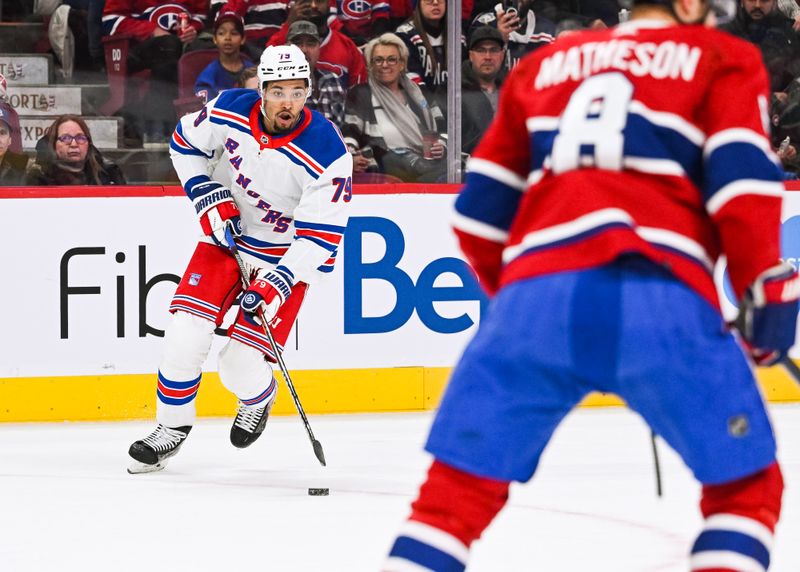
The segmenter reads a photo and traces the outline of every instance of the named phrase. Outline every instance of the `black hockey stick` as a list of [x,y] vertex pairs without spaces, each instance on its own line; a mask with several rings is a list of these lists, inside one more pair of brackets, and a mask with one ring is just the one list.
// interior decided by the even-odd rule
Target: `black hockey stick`
[[656,490],[658,498],[662,497],[663,490],[662,487],[662,480],[660,462],[656,439],[656,434],[651,428],[651,441],[653,456],[655,473],[656,481]]
[[787,355],[782,358],[779,362],[796,383],[800,386],[800,367]]
[[[316,457],[322,466],[326,466],[325,457],[321,443],[315,439],[313,432],[290,377],[281,353],[278,348],[275,342],[269,325],[263,314],[263,310],[259,309],[259,316],[266,334],[269,342],[274,351],[275,356],[292,397],[296,408],[302,420],[311,443]],[[226,227],[225,234],[229,246],[229,250],[235,259],[239,268],[240,277],[244,290],[248,290],[250,282],[249,274],[240,256],[229,227]]]
[[[651,443],[653,455],[656,483],[656,488],[657,496],[662,498],[663,494],[662,480],[659,455],[657,447],[656,436],[655,432],[651,430]],[[787,355],[778,362],[795,382],[800,386],[800,367]]]

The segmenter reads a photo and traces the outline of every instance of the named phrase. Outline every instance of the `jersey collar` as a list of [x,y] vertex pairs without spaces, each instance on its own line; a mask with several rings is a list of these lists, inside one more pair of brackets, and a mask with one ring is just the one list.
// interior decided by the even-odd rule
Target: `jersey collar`
[[641,30],[665,28],[677,25],[668,21],[653,19],[636,19],[619,24],[614,28],[615,32],[615,35],[634,34]]
[[273,149],[281,147],[287,144],[300,135],[311,122],[311,113],[305,106],[301,112],[301,117],[298,123],[292,130],[285,134],[279,135],[273,135],[268,133],[262,128],[261,121],[261,100],[259,99],[252,108],[249,117],[249,122],[252,134],[262,149],[270,148]]

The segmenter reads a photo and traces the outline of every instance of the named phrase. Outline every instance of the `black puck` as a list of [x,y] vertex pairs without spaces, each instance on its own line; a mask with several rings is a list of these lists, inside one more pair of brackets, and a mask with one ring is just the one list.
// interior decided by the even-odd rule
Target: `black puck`
[[327,488],[309,488],[308,491],[308,495],[313,496],[328,496],[329,494],[329,489]]

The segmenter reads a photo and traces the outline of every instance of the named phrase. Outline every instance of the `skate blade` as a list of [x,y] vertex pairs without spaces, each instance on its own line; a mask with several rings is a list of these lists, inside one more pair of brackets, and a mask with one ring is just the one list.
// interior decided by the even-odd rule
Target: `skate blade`
[[127,472],[130,474],[142,474],[156,472],[164,469],[167,464],[166,460],[163,460],[155,464],[147,464],[135,461],[128,467]]

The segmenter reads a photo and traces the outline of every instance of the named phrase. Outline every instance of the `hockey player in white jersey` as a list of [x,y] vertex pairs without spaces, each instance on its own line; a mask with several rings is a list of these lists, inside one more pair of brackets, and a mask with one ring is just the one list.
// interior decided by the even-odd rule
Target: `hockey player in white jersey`
[[[149,436],[132,444],[128,453],[136,460],[129,472],[148,472],[161,469],[185,440],[196,418],[195,401],[201,378],[201,368],[209,351],[215,330],[241,291],[239,269],[225,242],[225,230],[229,227],[253,281],[242,297],[236,319],[229,329],[230,339],[220,352],[218,362],[221,381],[239,399],[239,408],[230,433],[231,444],[241,448],[251,445],[262,433],[278,389],[270,366],[287,339],[309,284],[332,270],[347,221],[347,206],[351,198],[352,159],[336,127],[320,114],[303,107],[310,91],[310,68],[304,56],[297,46],[275,46],[265,49],[258,67],[259,91],[240,89],[226,90],[196,113],[181,118],[170,143],[172,162],[195,209],[205,236],[200,240],[172,300],[157,384],[157,427]],[[230,189],[209,177],[210,169],[217,160],[229,168]],[[257,316],[260,311],[269,321],[277,348],[271,347]]]

